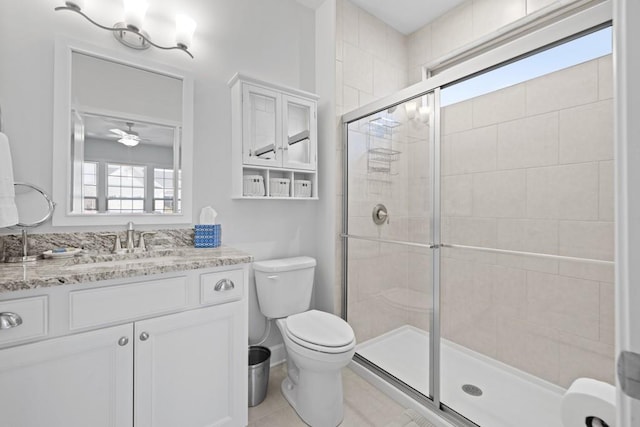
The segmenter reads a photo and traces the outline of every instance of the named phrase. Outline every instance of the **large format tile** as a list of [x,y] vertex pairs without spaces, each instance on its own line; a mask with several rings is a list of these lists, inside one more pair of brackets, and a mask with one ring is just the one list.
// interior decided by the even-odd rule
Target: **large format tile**
[[519,84],[492,92],[473,99],[473,124],[475,128],[500,123],[525,117],[525,105],[526,93],[524,85]]
[[465,2],[432,22],[432,50],[434,58],[439,58],[469,43],[473,40],[473,15],[472,2]]
[[498,247],[501,249],[548,254],[557,254],[558,250],[558,221],[554,220],[509,219],[500,219],[498,222]]
[[536,327],[518,318],[503,317],[498,319],[497,328],[498,343],[497,348],[497,358],[501,361],[529,373],[552,382],[556,382],[559,375],[559,343],[552,338],[553,332],[543,327]]
[[554,165],[558,163],[558,113],[552,113],[503,123],[498,126],[498,138],[497,165],[498,169],[511,169]]
[[359,25],[358,29],[359,33],[359,42],[358,46],[362,49],[380,58],[386,58],[386,25],[381,21],[363,9],[359,8]]
[[614,245],[615,241],[614,222],[578,221],[560,221],[559,226],[559,254],[567,256],[612,261],[614,258]]
[[474,129],[445,136],[443,139],[443,164],[444,174],[459,174],[490,171],[496,170],[496,160],[497,126],[488,126],[486,127]]
[[351,87],[367,93],[373,93],[373,55],[362,49],[349,43],[344,43],[343,73],[343,80],[344,84]]
[[527,308],[526,312],[527,320],[533,324],[538,324],[597,341],[599,337],[599,304],[600,294],[598,282],[534,272],[527,272]]
[[597,163],[578,164],[527,169],[527,217],[545,219],[586,220],[597,220],[599,213],[599,167]]
[[598,100],[598,67],[597,62],[591,61],[533,79],[526,82],[526,109],[527,115],[532,115],[550,112],[594,102]]
[[473,3],[473,28],[474,38],[479,38],[497,30],[506,25],[514,22],[526,15],[526,0],[475,0]]
[[506,171],[500,171],[474,174],[473,179],[473,213],[475,217],[510,218],[521,218],[525,216],[526,212],[526,174],[525,170],[510,170]]
[[559,163],[575,163],[608,160],[613,159],[614,144],[613,139],[614,134],[613,125],[613,100],[607,100],[561,111],[559,117]]
[[469,130],[473,127],[472,116],[472,109],[473,105],[471,100],[469,100],[447,106],[443,108],[441,113],[442,131],[443,135]]
[[599,163],[599,219],[602,221],[614,221],[614,196],[615,192],[614,181],[614,168],[613,161],[605,161]]
[[463,175],[454,175],[442,177],[442,192],[441,196],[442,204],[442,215],[449,216],[472,216],[473,212],[473,177],[470,173]]
[[600,100],[613,98],[613,72],[612,55],[608,55],[603,57],[598,60],[599,86],[599,98]]

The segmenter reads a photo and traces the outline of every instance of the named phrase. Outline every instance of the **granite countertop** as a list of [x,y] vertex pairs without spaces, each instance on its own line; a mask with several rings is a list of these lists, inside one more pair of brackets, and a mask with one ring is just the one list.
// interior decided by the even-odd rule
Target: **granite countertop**
[[27,263],[0,263],[0,293],[72,284],[85,283],[113,279],[120,279],[172,272],[239,264],[252,262],[253,257],[247,253],[228,247],[222,246],[214,249],[205,249],[189,247],[168,248],[139,253],[125,254],[102,254],[86,255],[63,259],[45,259]]

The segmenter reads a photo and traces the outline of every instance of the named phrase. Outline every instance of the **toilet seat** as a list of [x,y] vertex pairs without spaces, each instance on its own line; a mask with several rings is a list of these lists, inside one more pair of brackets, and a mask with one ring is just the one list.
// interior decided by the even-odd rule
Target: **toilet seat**
[[304,312],[290,316],[286,319],[285,326],[285,331],[288,337],[294,342],[306,348],[326,353],[343,353],[351,350],[355,344],[355,337],[352,329],[347,322],[335,315],[328,313],[315,310]]

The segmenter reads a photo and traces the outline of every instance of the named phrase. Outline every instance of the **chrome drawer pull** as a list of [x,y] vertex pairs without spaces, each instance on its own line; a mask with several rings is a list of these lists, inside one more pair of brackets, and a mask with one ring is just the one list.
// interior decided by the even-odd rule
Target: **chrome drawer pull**
[[11,329],[17,327],[23,323],[22,319],[17,313],[7,312],[0,312],[0,330]]
[[229,279],[221,279],[221,280],[217,282],[214,288],[215,291],[226,291],[234,289],[235,287],[234,283]]

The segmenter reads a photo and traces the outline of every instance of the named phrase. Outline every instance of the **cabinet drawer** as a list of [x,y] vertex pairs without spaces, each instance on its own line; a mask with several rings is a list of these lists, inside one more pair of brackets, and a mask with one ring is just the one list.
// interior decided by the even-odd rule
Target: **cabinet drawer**
[[[243,295],[244,283],[244,274],[243,270],[232,270],[222,272],[203,274],[200,276],[201,292],[201,304],[217,304],[241,299]],[[225,282],[225,279],[231,283]]]
[[48,300],[47,296],[36,297],[4,301],[0,302],[0,312],[5,313],[13,313],[18,316],[23,321],[20,325],[7,329],[0,330],[0,345],[46,336],[48,332]]
[[186,306],[188,289],[186,276],[163,279],[71,292],[70,297],[70,330],[105,324],[178,309]]

